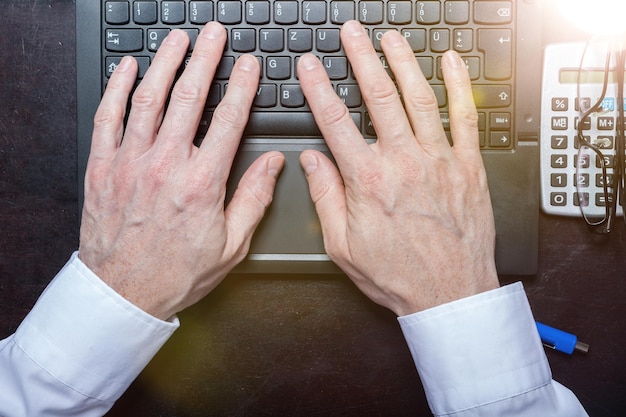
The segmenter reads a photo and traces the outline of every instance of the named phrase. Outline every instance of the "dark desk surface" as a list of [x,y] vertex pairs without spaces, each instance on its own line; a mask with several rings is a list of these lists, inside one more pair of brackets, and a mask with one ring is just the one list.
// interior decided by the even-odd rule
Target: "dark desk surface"
[[[203,302],[179,315],[183,325],[108,415],[115,416],[140,415],[186,416],[342,415],[367,416],[430,415],[419,380],[393,314],[369,302],[342,276],[319,277],[301,276],[273,277],[238,276],[229,278]],[[40,293],[77,246],[76,139],[74,45],[74,2],[67,0],[3,2],[0,37],[0,339],[13,333]],[[593,241],[580,220],[542,216],[540,220],[540,266],[537,275],[523,278],[537,320],[574,332],[591,345],[590,354],[570,356],[548,351],[554,377],[574,391],[592,416],[621,416],[626,408],[626,226],[622,226],[606,241]],[[503,284],[521,277],[502,277]]]

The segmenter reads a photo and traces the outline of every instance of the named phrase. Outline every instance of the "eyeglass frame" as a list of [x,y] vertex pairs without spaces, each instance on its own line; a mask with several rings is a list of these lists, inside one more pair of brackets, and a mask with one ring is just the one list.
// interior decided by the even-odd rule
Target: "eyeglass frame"
[[[583,61],[588,48],[593,38],[585,45],[578,70],[577,89],[577,103],[582,113],[578,120],[578,124],[576,127],[579,150],[576,168],[576,175],[578,180],[581,160],[581,150],[586,147],[592,150],[598,158],[601,170],[605,209],[605,216],[600,221],[593,221],[584,213],[584,204],[589,202],[583,201],[582,193],[577,192],[578,202],[583,218],[592,232],[598,234],[608,234],[612,230],[618,202],[624,209],[624,192],[625,188],[624,161],[626,157],[624,141],[624,66],[626,62],[626,51],[621,47],[616,49],[608,45],[605,59],[602,92],[595,104],[582,111],[581,105],[582,97],[580,93],[581,75],[584,71],[583,66]],[[617,89],[616,100],[616,107],[617,113],[614,144],[615,154],[613,166],[613,186],[610,192],[605,155],[602,149],[586,139],[584,133],[586,120],[590,120],[590,116],[602,109],[608,86],[611,58],[615,54],[615,69]]]

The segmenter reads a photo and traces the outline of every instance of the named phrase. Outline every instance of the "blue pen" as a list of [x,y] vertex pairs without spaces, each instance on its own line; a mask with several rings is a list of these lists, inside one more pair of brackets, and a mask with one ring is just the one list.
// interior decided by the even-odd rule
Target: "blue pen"
[[546,325],[536,321],[536,325],[541,339],[544,345],[549,348],[563,352],[571,355],[575,350],[580,352],[587,353],[589,349],[589,345],[578,340],[576,336],[572,334]]

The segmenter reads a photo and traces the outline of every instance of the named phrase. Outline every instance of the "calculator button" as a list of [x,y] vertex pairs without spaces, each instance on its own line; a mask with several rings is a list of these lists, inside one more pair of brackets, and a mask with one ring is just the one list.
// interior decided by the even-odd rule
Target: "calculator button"
[[551,148],[554,149],[567,149],[568,145],[568,137],[566,136],[558,135],[554,135],[552,136],[551,137]]
[[554,168],[565,168],[567,165],[567,155],[565,154],[553,154],[555,155],[551,155],[551,167]]
[[[603,187],[603,182],[604,184],[603,177],[604,177],[601,173],[597,173],[596,176],[595,183],[597,187]],[[613,185],[613,176],[612,174],[608,174],[606,175],[607,183],[607,187],[612,187]]]
[[613,130],[615,126],[615,121],[613,117],[602,116],[597,118],[597,129],[600,130]]
[[552,111],[567,111],[568,109],[568,98],[566,97],[553,97],[551,100],[551,105]]
[[585,188],[589,186],[589,174],[585,173],[581,174],[577,174],[579,175],[574,174],[574,186],[577,187]]
[[567,202],[567,194],[564,192],[554,192],[550,194],[550,201],[552,206],[565,206]]
[[[574,166],[581,168],[589,168],[589,155],[584,155],[578,156],[580,155],[575,155],[574,158]],[[578,158],[581,158],[580,163],[578,159]]]
[[574,205],[579,206],[582,204],[583,207],[587,207],[589,204],[589,193],[585,192],[580,193],[575,191],[573,201]]
[[554,187],[563,187],[567,186],[567,174],[563,173],[552,173],[551,176],[551,186]]
[[564,116],[559,116],[557,117],[552,117],[551,122],[551,126],[553,130],[567,130],[568,128],[568,118]]

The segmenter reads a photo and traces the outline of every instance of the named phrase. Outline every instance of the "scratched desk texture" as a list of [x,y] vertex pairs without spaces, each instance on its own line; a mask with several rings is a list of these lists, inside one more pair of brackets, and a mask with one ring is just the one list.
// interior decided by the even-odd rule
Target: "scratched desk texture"
[[[344,276],[241,276],[231,277],[197,305],[180,314],[182,326],[110,412],[108,416],[425,416],[430,415],[419,379],[393,314],[365,299]],[[74,2],[50,0],[46,1],[3,1],[0,47],[0,339],[13,333],[52,277],[78,246],[77,207]],[[596,242],[579,220],[541,216],[539,273],[523,279],[537,320],[574,332],[591,345],[590,354],[569,356],[548,351],[554,377],[574,391],[592,416],[619,416],[626,410],[626,226],[620,225],[610,239]],[[501,277],[502,284],[521,277]]]

